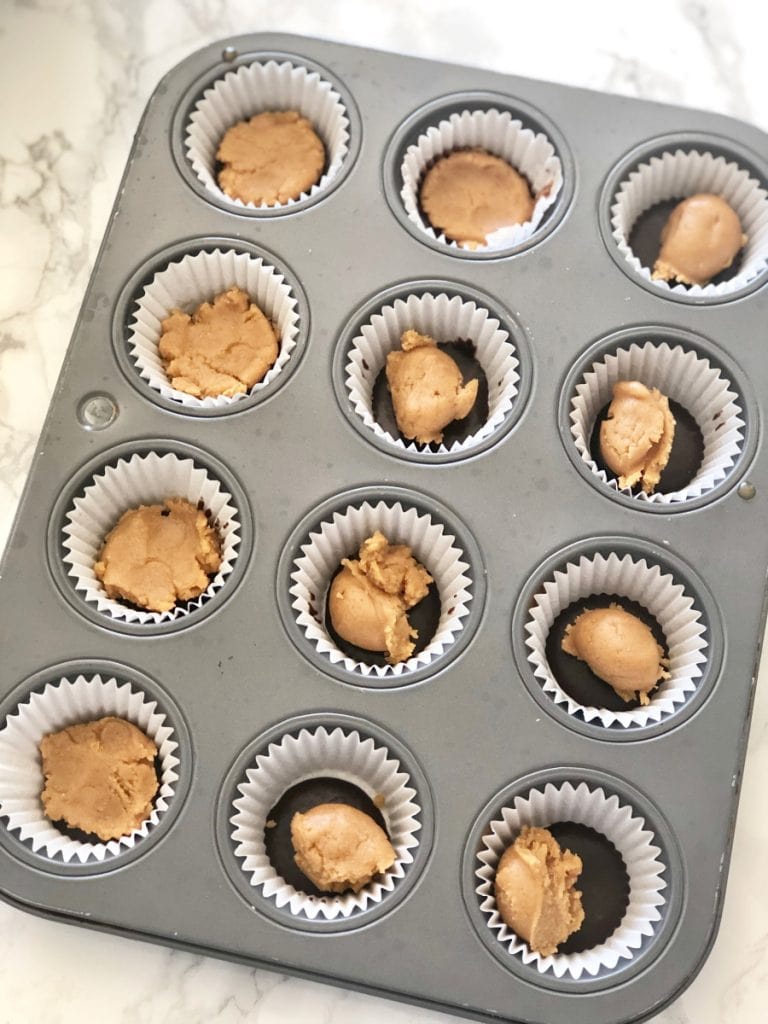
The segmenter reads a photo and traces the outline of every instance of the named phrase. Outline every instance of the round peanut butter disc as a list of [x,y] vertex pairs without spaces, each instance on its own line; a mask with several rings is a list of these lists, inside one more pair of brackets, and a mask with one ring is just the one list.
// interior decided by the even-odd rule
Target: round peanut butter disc
[[669,460],[674,439],[676,422],[670,410],[668,398],[655,388],[649,388],[639,381],[618,380],[614,386],[613,395],[606,418],[600,426],[600,451],[603,461],[618,476],[620,488],[631,487],[640,482],[646,494],[654,491]]
[[315,806],[305,813],[296,813],[291,820],[291,837],[295,852],[296,865],[320,891],[340,893],[350,889],[357,892],[377,875],[391,867],[396,859],[395,852],[384,830],[367,814],[349,805],[329,803]]
[[661,235],[661,246],[652,275],[654,279],[675,280],[688,285],[704,285],[721,272],[731,266],[737,254],[747,242],[738,215],[724,199],[714,194],[702,193],[688,197],[676,206],[665,223]]
[[149,816],[159,784],[153,761],[158,752],[154,742],[133,724],[120,718],[109,716],[101,719],[75,725],[43,737],[40,746],[45,784],[41,797],[47,816],[53,821],[63,820],[68,827],[94,834],[104,841],[127,835]]
[[666,668],[668,663],[662,647],[657,643],[649,626],[636,616],[617,605],[582,612],[567,629],[562,645],[564,651],[587,663],[594,674],[609,684],[623,700],[632,701],[638,693],[642,703],[648,703],[647,694],[669,675]]
[[439,159],[427,172],[420,187],[420,204],[432,227],[444,233],[446,237],[462,246],[473,248],[486,244],[488,235],[502,228],[524,223],[532,219],[534,200],[527,180],[514,168],[503,159],[480,149],[455,151]]
[[394,350],[386,356],[386,375],[398,429],[408,439],[424,443],[441,443],[444,428],[453,422],[467,417],[476,401],[479,383],[476,379],[464,383],[460,369],[452,357],[438,347],[435,340],[414,330],[407,330],[401,336],[401,350]]
[[198,306],[190,316],[176,308],[162,323],[162,331],[158,349],[168,378],[173,388],[199,398],[244,394],[263,378],[276,361],[279,349],[275,329],[260,308],[252,302],[245,291],[235,287]]
[[567,850],[563,851],[548,829],[525,826],[514,842],[500,858],[495,880],[495,895],[500,914],[507,925],[526,941],[531,949],[546,957],[554,953],[559,945],[580,928],[584,918],[580,892],[574,888],[583,866],[579,857]]
[[391,545],[381,532],[377,531],[360,545],[358,559],[342,559],[342,568],[331,584],[328,600],[332,628],[342,639],[365,650],[387,652],[387,660],[392,664],[409,659],[415,648],[413,641],[418,635],[408,622],[407,611],[426,597],[432,578],[416,560],[407,545]]
[[209,524],[207,514],[185,499],[169,498],[161,505],[142,506],[127,510],[107,536],[94,570],[96,577],[102,581],[108,597],[115,600],[123,600],[142,608],[159,612],[170,611],[177,602],[196,598],[208,588],[211,577],[221,566],[221,542],[216,530]]
[[236,123],[223,136],[216,155],[223,166],[218,177],[220,187],[228,195],[245,203],[272,206],[297,199],[321,179],[326,160],[324,144],[309,121],[295,110],[259,113],[249,120]]

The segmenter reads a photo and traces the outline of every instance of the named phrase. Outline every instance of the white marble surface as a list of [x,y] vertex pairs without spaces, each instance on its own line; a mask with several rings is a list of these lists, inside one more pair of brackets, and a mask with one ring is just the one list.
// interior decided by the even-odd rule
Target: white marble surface
[[[4,543],[141,110],[160,76],[190,51],[227,34],[261,30],[293,31],[730,113],[768,128],[768,69],[765,58],[768,6],[743,0],[704,3],[693,0],[647,0],[641,5],[551,0],[546,5],[492,0],[471,6],[456,0],[391,0],[273,3],[262,0],[135,0],[131,3],[96,0],[0,0],[0,527],[0,549]],[[0,904],[0,1024],[66,1024],[94,1019],[145,1024],[214,1022],[428,1024],[453,1018],[330,988],[43,921]],[[762,873],[768,850],[768,825],[759,787],[768,774],[768,683],[765,670],[758,689],[722,927],[710,959],[686,993],[653,1021],[657,1024],[751,1024],[764,1018],[768,981],[768,904]]]

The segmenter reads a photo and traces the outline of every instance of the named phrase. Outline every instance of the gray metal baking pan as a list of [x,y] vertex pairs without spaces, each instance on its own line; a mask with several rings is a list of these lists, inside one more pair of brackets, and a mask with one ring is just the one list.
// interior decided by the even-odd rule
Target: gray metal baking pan
[[[169,810],[149,836],[124,853],[78,867],[37,851],[4,821],[0,836],[1,895],[13,904],[44,916],[335,983],[487,1021],[610,1024],[646,1019],[676,997],[701,968],[715,936],[722,907],[765,610],[768,464],[762,444],[765,390],[766,273],[723,301],[680,300],[624,269],[609,231],[611,192],[636,161],[666,148],[701,144],[736,161],[766,184],[766,135],[731,118],[294,36],[257,34],[219,41],[184,60],[159,83],[142,118],[51,406],[2,566],[2,722],[28,694],[65,675],[103,673],[132,681],[168,712],[179,742],[179,780]],[[229,835],[234,792],[257,751],[303,724],[347,725],[398,752],[421,801],[421,842],[405,876],[379,904],[329,928],[292,915],[251,885]],[[478,844],[492,817],[516,795],[548,782],[584,782],[631,805],[651,828],[665,864],[665,899],[652,934],[626,959],[593,975],[555,977],[509,952],[490,928],[475,891]],[[291,565],[309,528],[339,508],[379,497],[402,502],[455,528],[469,565],[474,602],[455,646],[415,675],[373,685],[345,673],[297,630],[289,590]],[[171,628],[147,629],[110,620],[77,592],[62,564],[62,530],[67,508],[102,465],[150,449],[189,456],[231,485],[243,531],[236,570],[215,597]],[[575,557],[609,551],[661,566],[692,593],[708,640],[705,664],[693,690],[674,712],[640,729],[603,727],[550,698],[530,666],[524,628],[534,597],[549,574]],[[361,428],[343,390],[344,348],[368,316],[393,298],[432,290],[467,296],[488,307],[516,342],[521,382],[512,424],[475,454],[451,460],[406,457]],[[739,455],[714,489],[689,503],[654,507],[612,490],[579,464],[567,426],[571,389],[593,353],[647,339],[685,344],[723,370],[739,397],[744,425]],[[301,334],[292,370],[259,402],[238,404],[228,415],[197,415],[164,400],[140,379],[126,347],[126,326],[141,285],[174,257],[218,246],[259,255],[286,274],[297,295]],[[334,85],[348,111],[350,144],[339,178],[315,200],[264,215],[214,202],[188,166],[182,136],[191,110],[206,87],[237,67],[272,58],[306,66]],[[427,241],[402,213],[397,178],[403,148],[438,115],[496,105],[548,135],[562,161],[564,186],[534,238],[507,254],[467,254]]]

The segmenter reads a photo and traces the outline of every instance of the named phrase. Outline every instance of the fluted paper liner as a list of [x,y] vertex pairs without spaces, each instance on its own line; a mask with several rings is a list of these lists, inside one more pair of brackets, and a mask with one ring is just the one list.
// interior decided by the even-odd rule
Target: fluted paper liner
[[[295,736],[289,734],[270,744],[266,753],[258,755],[238,788],[239,796],[232,802],[236,812],[230,819],[236,855],[254,887],[259,887],[266,898],[273,899],[278,908],[286,907],[295,916],[329,921],[348,917],[385,898],[404,876],[407,866],[412,863],[420,829],[418,797],[408,774],[385,747],[353,730],[319,728],[311,730],[304,728]],[[331,776],[354,784],[379,805],[396,858],[392,867],[377,876],[357,893],[351,891],[319,897],[297,890],[278,874],[267,856],[264,840],[264,831],[269,812],[288,789],[306,780]]]
[[[724,480],[740,455],[744,436],[744,421],[739,399],[730,382],[704,357],[679,345],[647,342],[619,349],[595,362],[577,385],[571,403],[571,433],[581,458],[604,484],[641,502],[663,505],[685,502],[707,493]],[[656,388],[688,410],[701,430],[704,446],[702,462],[694,478],[683,488],[673,492],[636,493],[630,488],[619,489],[618,478],[598,467],[592,456],[590,442],[597,416],[612,399],[613,385],[619,380],[638,380],[650,388]]]
[[444,233],[436,231],[422,214],[419,205],[419,191],[423,175],[437,159],[456,149],[481,148],[505,160],[528,180],[535,202],[532,218],[525,223],[502,228],[488,235],[485,245],[478,246],[478,251],[497,251],[515,246],[526,240],[535,232],[547,210],[555,201],[563,183],[562,167],[553,145],[543,133],[535,133],[509,112],[493,109],[455,112],[448,118],[429,128],[407,149],[401,165],[402,186],[401,195],[409,220],[432,238],[453,248],[460,248],[457,243],[447,239]]
[[[615,969],[622,961],[631,959],[654,932],[660,921],[667,883],[662,876],[666,869],[653,833],[638,813],[614,794],[609,795],[601,788],[591,788],[584,782],[576,784],[567,782],[557,786],[551,783],[515,798],[511,806],[502,809],[501,817],[489,823],[477,860],[476,876],[479,880],[476,891],[481,900],[481,909],[488,917],[487,923],[508,950],[525,964],[532,964],[541,973],[551,972],[558,978],[568,977],[577,980],[584,975],[595,976],[601,971]],[[526,942],[504,923],[497,908],[493,882],[501,855],[514,841],[524,826],[548,827],[559,822],[572,822],[585,825],[604,835],[615,847],[623,859],[629,880],[628,903],[622,920],[612,935],[599,945],[579,953],[542,955],[531,950]]]
[[[708,152],[676,150],[664,153],[640,164],[619,186],[612,202],[611,211],[612,234],[624,259],[634,271],[659,289],[687,295],[714,298],[723,297],[747,285],[768,267],[768,194],[758,181],[736,163]],[[630,247],[629,241],[633,227],[640,216],[657,203],[673,199],[682,199],[700,193],[713,193],[725,199],[739,216],[743,232],[748,238],[739,272],[722,284],[690,285],[651,279],[653,267],[644,267]]]
[[[97,674],[89,677],[62,678],[26,698],[6,720],[0,732],[0,817],[7,817],[7,828],[34,851],[49,858],[71,863],[100,862],[131,849],[149,834],[169,806],[178,780],[178,745],[173,730],[164,713],[158,710],[157,703],[128,682],[118,683],[115,678],[105,678]],[[133,832],[114,840],[88,842],[73,838],[62,832],[46,817],[41,799],[44,783],[39,746],[42,737],[75,724],[96,720],[106,716],[115,716],[132,722],[156,743],[159,760],[159,787],[150,816]]]
[[[136,302],[128,339],[130,353],[141,376],[156,392],[189,408],[224,408],[263,389],[274,380],[288,362],[296,345],[299,318],[296,298],[282,274],[259,257],[217,249],[212,252],[199,252],[170,263],[152,279]],[[240,287],[271,321],[277,335],[279,349],[276,361],[261,380],[244,394],[199,398],[172,388],[158,350],[162,332],[162,322],[175,308],[191,315],[202,302],[208,302],[233,287]]]
[[[185,138],[185,148],[193,170],[206,189],[225,202],[243,209],[274,209],[316,196],[337,176],[348,151],[349,121],[341,97],[318,73],[287,61],[279,63],[270,60],[242,66],[228,73],[208,88],[190,116]],[[216,152],[225,133],[230,127],[261,112],[294,109],[309,120],[324,144],[326,152],[326,168],[318,182],[296,199],[274,205],[245,203],[226,194],[218,185]]]
[[[571,715],[580,714],[584,720],[608,727],[639,728],[658,722],[671,715],[694,693],[708,656],[708,642],[699,611],[683,586],[658,566],[643,559],[635,560],[629,555],[599,554],[585,555],[555,571],[535,595],[525,628],[529,662],[545,693]],[[649,696],[650,704],[620,712],[578,703],[561,688],[551,669],[546,656],[546,641],[553,623],[562,610],[592,595],[616,595],[616,602],[620,605],[622,596],[645,607],[658,622],[664,634],[669,661],[669,678],[662,681]]]
[[[183,458],[171,453],[150,453],[121,459],[97,472],[92,481],[74,501],[66,516],[63,531],[64,565],[80,596],[107,616],[130,623],[153,625],[175,620],[198,608],[224,585],[237,557],[240,540],[238,514],[232,496],[224,490],[221,484],[190,458]],[[108,597],[101,581],[95,576],[94,568],[106,536],[126,510],[143,505],[159,504],[171,497],[182,497],[196,505],[201,502],[221,540],[221,566],[202,595],[165,612],[142,610]]]
[[509,334],[487,310],[458,296],[426,293],[396,300],[376,313],[352,341],[346,365],[346,386],[354,411],[376,435],[401,450],[430,454],[431,449],[391,434],[378,424],[373,414],[373,390],[377,377],[385,366],[388,353],[401,348],[400,339],[404,331],[411,329],[430,336],[440,343],[461,340],[471,340],[475,347],[475,357],[485,373],[488,383],[488,418],[481,428],[463,440],[437,446],[436,453],[470,451],[500,427],[511,410],[517,393],[519,359]]
[[[429,515],[398,503],[389,504],[383,500],[373,505],[368,502],[337,512],[313,530],[292,567],[290,593],[296,618],[308,641],[334,664],[342,664],[347,671],[368,678],[397,678],[428,665],[448,648],[462,628],[462,621],[468,614],[471,601],[469,566],[454,537]],[[375,665],[353,660],[339,649],[327,631],[324,620],[325,600],[333,576],[343,558],[356,558],[361,543],[379,529],[391,544],[409,544],[415,557],[433,577],[440,597],[441,613],[436,632],[423,651],[396,665]]]

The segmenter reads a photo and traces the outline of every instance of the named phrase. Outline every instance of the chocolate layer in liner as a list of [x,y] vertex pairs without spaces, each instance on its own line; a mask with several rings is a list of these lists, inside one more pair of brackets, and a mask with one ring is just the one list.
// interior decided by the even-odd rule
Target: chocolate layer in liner
[[557,948],[558,954],[573,954],[585,951],[601,944],[612,935],[623,919],[629,900],[629,880],[623,858],[607,837],[584,824],[568,821],[547,825],[548,831],[555,837],[561,848],[577,854],[582,859],[582,870],[575,887],[580,891],[585,916],[581,927]]
[[643,621],[652,631],[654,638],[668,656],[666,639],[659,623],[647,609],[638,603],[618,595],[601,594],[592,596],[572,603],[555,618],[546,641],[545,651],[552,673],[562,690],[584,707],[598,707],[613,711],[628,711],[641,706],[639,699],[626,702],[605,682],[593,673],[587,663],[562,650],[562,641],[567,628],[582,612],[617,604]]
[[[411,657],[415,656],[426,648],[437,631],[441,614],[441,603],[437,586],[434,581],[429,585],[427,594],[423,599],[406,612],[410,626],[418,631],[418,637],[413,640],[415,645]],[[329,581],[323,614],[323,621],[334,644],[346,655],[354,660],[368,664],[383,666],[389,664],[386,652],[373,652],[352,644],[340,637],[333,627],[327,598],[333,581],[343,568],[340,564]],[[358,555],[354,552],[346,557],[354,558]]]
[[[476,348],[473,340],[459,339],[452,342],[438,343],[438,348],[451,357],[457,364],[465,384],[474,379],[478,379],[478,393],[472,409],[463,420],[456,420],[448,424],[443,431],[442,446],[449,447],[454,443],[463,441],[481,429],[489,416],[488,383],[485,372],[476,357]],[[391,397],[387,382],[385,364],[377,376],[372,393],[372,412],[377,424],[395,438],[399,437],[416,445],[419,450],[437,452],[442,445],[433,442],[425,444],[404,438],[398,428]]]
[[[662,230],[673,209],[686,197],[682,196],[675,199],[661,201],[640,214],[632,228],[628,241],[630,247],[643,266],[652,269],[660,251]],[[724,283],[737,275],[741,271],[744,249],[736,255],[731,265],[712,278],[708,283],[715,285]],[[673,279],[670,285],[678,285],[683,283]],[[687,288],[691,286],[682,285]]]
[[264,834],[266,852],[273,867],[285,881],[307,895],[324,896],[329,895],[318,888],[301,872],[295,862],[295,853],[291,838],[290,825],[295,812],[303,813],[320,804],[337,803],[348,805],[368,815],[388,834],[387,827],[383,816],[371,798],[363,790],[348,781],[333,777],[321,777],[303,781],[288,789],[269,812]]
[[[704,442],[702,433],[694,417],[685,407],[670,399],[669,408],[676,422],[673,442],[668,463],[661,474],[659,483],[653,492],[663,494],[675,492],[683,489],[694,479],[702,463],[704,455]],[[600,447],[600,429],[602,422],[606,419],[610,402],[602,408],[597,417],[590,438],[590,453],[599,469],[605,472],[612,479],[617,475],[607,465],[602,457]],[[635,494],[642,492],[642,480],[632,489]]]

